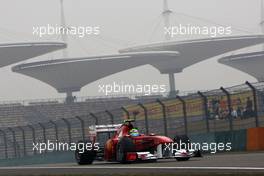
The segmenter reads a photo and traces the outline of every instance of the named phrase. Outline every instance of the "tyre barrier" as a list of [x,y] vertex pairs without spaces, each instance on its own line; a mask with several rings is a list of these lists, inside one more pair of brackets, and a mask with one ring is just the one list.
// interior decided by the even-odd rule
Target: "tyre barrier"
[[264,127],[260,127],[258,128],[251,128],[247,129],[247,151],[251,151],[264,150]]

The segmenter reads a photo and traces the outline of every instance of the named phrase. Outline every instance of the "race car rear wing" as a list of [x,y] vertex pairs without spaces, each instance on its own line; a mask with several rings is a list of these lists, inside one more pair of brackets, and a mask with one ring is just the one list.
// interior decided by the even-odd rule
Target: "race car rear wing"
[[93,125],[89,127],[89,133],[92,134],[96,135],[96,133],[109,132],[114,132],[118,130],[118,128],[120,128],[122,124],[112,124],[110,125]]

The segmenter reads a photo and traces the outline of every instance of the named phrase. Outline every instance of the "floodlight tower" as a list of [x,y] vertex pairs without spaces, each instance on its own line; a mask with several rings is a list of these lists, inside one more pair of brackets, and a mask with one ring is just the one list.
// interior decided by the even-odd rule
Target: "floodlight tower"
[[[167,30],[170,26],[170,17],[172,13],[172,12],[169,8],[168,4],[168,0],[163,0],[163,10],[162,14],[164,21],[164,28],[167,28]],[[170,93],[169,97],[170,96],[174,96],[176,95],[175,78],[174,73],[172,72],[168,74],[169,76]],[[171,38],[170,34],[168,33],[166,33],[165,36],[165,41],[169,41]]]
[[[60,0],[60,10],[61,26],[61,37],[62,41],[66,43],[68,42],[67,29],[65,17],[64,8],[64,0]],[[62,49],[62,54],[63,58],[69,57],[68,56],[68,54],[66,49],[64,49],[63,51]]]

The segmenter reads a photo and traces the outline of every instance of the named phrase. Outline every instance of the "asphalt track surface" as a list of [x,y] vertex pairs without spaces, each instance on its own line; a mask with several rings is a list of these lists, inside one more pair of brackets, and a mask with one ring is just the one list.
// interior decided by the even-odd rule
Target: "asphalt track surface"
[[124,164],[104,162],[96,162],[92,165],[84,166],[79,166],[75,163],[56,164],[42,165],[38,165],[19,167],[0,167],[0,175],[55,175],[72,174],[115,175],[153,175],[166,174],[173,175],[175,174],[179,176],[183,174],[184,175],[188,175],[200,173],[209,174],[245,173],[254,173],[264,175],[264,152],[259,152],[255,153],[230,153],[220,154],[206,155],[201,158],[192,158],[188,161],[182,162],[178,162],[173,159],[166,159],[160,160],[154,163],[144,163]]

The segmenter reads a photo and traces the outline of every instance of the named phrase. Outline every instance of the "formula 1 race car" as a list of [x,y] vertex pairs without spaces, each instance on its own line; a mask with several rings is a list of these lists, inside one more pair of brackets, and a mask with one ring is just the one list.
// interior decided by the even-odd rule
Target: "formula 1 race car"
[[[124,163],[129,163],[137,161],[156,161],[159,159],[170,158],[174,158],[179,161],[185,161],[196,155],[198,151],[192,151],[185,149],[175,149],[171,150],[171,145],[178,141],[174,140],[182,140],[178,137],[173,140],[171,138],[164,136],[160,136],[153,134],[146,135],[142,134],[139,134],[136,128],[134,128],[132,124],[133,120],[125,120],[124,124],[110,125],[101,125],[91,126],[89,132],[89,136],[90,140],[86,141],[80,141],[77,143],[94,144],[99,144],[97,145],[89,145],[94,147],[90,150],[86,150],[82,153],[78,148],[75,152],[75,156],[77,163],[81,165],[88,164],[92,164],[94,160],[109,161]],[[184,142],[189,142],[185,136],[183,143]],[[104,145],[99,145],[103,142],[100,141],[103,141]],[[200,155],[199,151],[198,155]]]

